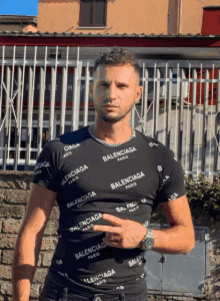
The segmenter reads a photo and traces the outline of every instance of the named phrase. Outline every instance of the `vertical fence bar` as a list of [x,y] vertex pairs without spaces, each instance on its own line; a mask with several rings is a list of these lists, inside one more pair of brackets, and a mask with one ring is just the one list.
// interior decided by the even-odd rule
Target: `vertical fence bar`
[[[180,83],[180,90],[179,97],[180,95],[179,110],[178,127],[178,131],[177,148],[177,154],[178,160],[180,160],[182,159],[182,155],[183,135],[183,103],[184,99],[183,90],[183,83],[180,78],[179,78]],[[183,78],[182,77],[182,74],[180,75],[180,72],[182,73],[182,69],[181,67],[181,71],[178,64],[179,72],[179,77]]]
[[[212,148],[212,119],[213,113],[212,115],[213,99],[214,82],[214,65],[213,63],[212,74],[212,81],[211,88],[212,86],[211,91],[212,89],[211,94],[211,103],[210,107],[211,111],[210,121],[209,130],[210,135],[209,140],[210,138],[209,149],[209,177],[211,177],[211,168],[212,154],[211,156]],[[215,134],[213,131],[214,136],[215,138]],[[210,88],[210,85],[209,86]],[[209,103],[208,104],[209,106]]]
[[148,77],[149,71],[148,73],[148,68],[145,69],[144,81],[143,83],[145,87],[144,90],[144,126],[145,136],[147,133],[147,121],[148,105],[148,79],[149,75]]
[[155,114],[154,131],[154,138],[158,139],[158,120],[159,114],[160,98],[160,83],[161,73],[159,68],[157,68],[157,80],[156,85],[157,83],[156,90],[156,95],[155,110]]
[[[195,133],[193,123],[195,122],[193,122],[195,118],[196,97],[196,92],[197,82],[195,81],[197,78],[197,73],[195,68],[193,68],[193,79],[192,98],[191,109],[190,128],[190,138],[189,157],[189,167],[188,165],[189,171],[193,172],[193,163],[194,147]],[[190,90],[190,81],[188,85],[188,90]],[[190,177],[194,177],[192,173]],[[190,79],[190,76],[189,77]],[[188,93],[189,95],[189,92]]]
[[21,137],[22,121],[23,104],[23,95],[24,91],[25,77],[26,60],[26,46],[24,46],[24,50],[23,65],[23,71],[21,92],[20,109],[20,117],[18,126],[19,130],[18,144],[19,145],[18,150],[18,163],[19,165],[20,153]]
[[42,65],[40,68],[40,85],[39,98],[38,125],[37,143],[38,153],[37,151],[37,155],[38,157],[40,153],[42,148],[42,138],[43,126],[44,120],[43,122],[44,110],[45,91],[46,82],[46,78],[47,62],[47,45],[45,48],[44,64],[44,68]]
[[176,118],[175,135],[175,149],[174,153],[177,154],[177,158],[178,160],[180,159],[178,153],[178,144],[177,140],[178,136],[178,104],[179,100],[178,98],[180,95],[179,90],[180,84],[179,67],[179,62],[177,65],[177,88],[176,105]]
[[78,129],[79,123],[79,117],[80,99],[80,92],[81,80],[82,66],[82,62],[79,62],[79,48],[78,46],[77,62],[77,66],[78,67],[74,68],[74,93],[72,111],[72,119],[71,130],[74,131]]
[[166,143],[166,131],[167,133],[166,127],[167,111],[167,89],[168,77],[167,79],[168,71],[168,63],[166,63],[165,76],[165,92],[164,107],[164,124],[163,128],[164,126],[163,131],[164,133],[163,138],[164,136],[163,142],[164,146]]
[[9,117],[10,103],[9,105],[10,99],[10,88],[11,72],[11,68],[8,66],[7,65],[6,72],[6,91],[5,115],[6,118],[5,123],[5,127],[4,142],[5,148],[4,146],[3,164],[3,170],[6,170],[7,160],[7,155],[9,144],[8,146],[9,128]]
[[[12,68],[11,85],[10,97],[9,112],[9,128],[8,145],[8,156],[6,157],[10,158],[10,152],[11,144],[10,146],[11,138],[11,129],[12,117],[13,97],[14,81],[15,80],[14,77],[15,61],[16,46],[13,46],[13,55]],[[16,121],[16,116],[14,116],[14,117]]]
[[[200,156],[200,135],[202,135],[201,126],[201,122],[200,113],[202,108],[201,104],[202,88],[202,72],[203,68],[202,67],[202,62],[200,65],[200,85],[199,102],[199,128],[198,139],[198,143],[197,154],[198,152],[197,159],[197,180],[198,178],[199,172]],[[202,158],[201,161],[202,163]],[[201,166],[200,169],[201,171]]]
[[[188,144],[191,144],[189,143],[188,142],[188,135],[190,138],[190,134],[188,134],[188,128],[191,127],[187,125],[189,125],[189,121],[190,103],[190,93],[188,93],[187,106],[187,110],[186,125],[185,142],[185,149],[184,164],[184,168],[185,172],[187,168],[188,154]],[[186,82],[184,81],[185,77],[185,73],[183,67],[182,70],[182,90],[183,98],[185,93],[185,88]],[[191,62],[189,65],[189,73],[191,73]],[[192,111],[192,102],[191,104],[191,113]],[[184,126],[183,128],[183,137],[184,135]],[[183,110],[183,115],[185,112],[185,110]],[[184,102],[185,102],[184,98],[183,101]],[[190,78],[189,81],[190,83]]]
[[156,69],[157,71],[156,62],[154,65],[154,76],[153,83],[154,81],[153,96],[153,101],[152,99],[153,107],[152,122],[152,137],[155,137],[155,124],[154,126],[155,120],[155,101],[156,103],[155,97],[156,81]]
[[79,49],[77,49],[77,63],[75,68],[74,66],[74,90],[72,104],[72,114],[71,127],[71,131],[77,130],[76,129],[77,125],[76,124],[77,105],[77,100],[78,102],[77,95],[77,85],[78,79],[79,57]]
[[52,140],[54,137],[54,127],[55,121],[54,116],[55,106],[56,88],[57,69],[58,49],[58,46],[56,46],[56,52],[55,67],[53,66],[51,66],[51,86],[50,103],[50,108],[49,133],[49,140]]
[[14,72],[15,56],[16,46],[13,46],[13,52],[12,69],[11,84],[10,91],[8,91],[9,95],[9,117],[8,122],[9,120],[8,129],[8,144],[7,157],[9,160],[10,156],[10,150],[11,144],[10,146],[11,138],[11,127],[12,115],[11,117],[12,111],[13,102],[12,100],[13,96],[14,78]]
[[38,120],[38,128],[37,141],[37,145],[38,151],[37,156],[39,156],[42,146],[42,141],[43,123],[44,105],[45,86],[46,73],[46,69],[42,66],[40,68],[40,86],[39,97],[39,101]]
[[16,108],[16,114],[18,122],[15,132],[15,143],[16,149],[15,153],[14,166],[13,170],[17,170],[17,169],[19,158],[20,145],[19,143],[20,129],[19,127],[20,123],[20,119],[22,119],[21,112],[21,93],[22,75],[22,71],[20,66],[18,66],[17,69],[17,86],[18,90]]
[[[220,118],[220,81],[220,68],[217,68],[218,72],[216,88],[216,99],[215,124],[214,130],[215,136],[215,140],[216,144],[214,144],[214,162],[213,171],[216,172],[218,171],[219,153],[219,141],[220,143],[219,136]],[[216,178],[215,176],[214,178]]]
[[[1,117],[3,117],[2,114],[3,114],[2,105],[3,89],[4,89],[3,85],[4,77],[4,65],[5,49],[5,45],[3,45],[2,50],[2,63],[1,78],[0,95],[0,147],[3,147],[4,142],[3,137],[4,137],[3,126],[4,119]],[[2,165],[3,163],[3,156],[4,154],[3,150],[0,150],[0,161]]]
[[144,118],[144,109],[145,105],[144,98],[144,94],[145,84],[144,86],[145,80],[145,62],[143,62],[142,67],[142,86],[143,88],[140,100],[141,102],[141,114],[140,112],[141,116],[140,114],[141,118],[141,131],[144,135],[145,130],[143,118]]
[[171,113],[172,97],[172,70],[170,67],[168,70],[169,74],[168,97],[168,103],[167,108],[168,114],[167,112],[166,127],[166,143],[165,145],[170,148],[170,142],[171,126]]
[[[208,101],[209,84],[206,80],[205,82],[205,93],[204,98],[203,115],[203,122],[202,139],[202,158],[201,167],[201,171],[204,175],[205,171],[206,157],[206,155],[207,137],[206,116]],[[205,80],[209,79],[209,72],[208,68],[205,68]]]
[[67,47],[66,58],[66,66],[62,68],[62,93],[61,110],[60,128],[60,135],[62,135],[65,131],[65,113],[66,109],[67,93],[67,85],[68,73],[68,69],[69,51],[69,46]]
[[[0,94],[0,128],[1,128],[2,112],[2,99],[3,91],[4,87],[3,89],[4,72],[4,63],[5,49],[5,45],[3,45],[2,50],[2,63],[1,78]],[[1,130],[0,133],[1,135]]]
[[28,98],[28,112],[27,121],[28,125],[27,134],[27,152],[26,156],[25,169],[29,169],[30,163],[31,154],[31,150],[32,146],[31,147],[32,137],[32,133],[33,113],[33,104],[34,100],[35,82],[36,66],[37,46],[35,46],[34,61],[34,66],[29,69],[30,74],[29,79],[29,84],[30,86]]
[[90,69],[89,69],[90,67],[89,62],[87,62],[86,71],[85,89],[85,93],[84,106],[84,115],[83,126],[87,126],[88,124],[88,113],[89,97],[89,92],[90,76]]
[[25,170],[28,170],[28,167],[30,163],[30,155],[31,143],[32,119],[32,115],[33,109],[32,111],[33,106],[32,101],[32,96],[34,87],[33,86],[33,71],[34,73],[33,68],[31,65],[28,69],[29,69],[28,80],[28,88],[29,88],[28,93],[28,97],[27,120],[27,125],[26,140],[26,144],[25,163]]

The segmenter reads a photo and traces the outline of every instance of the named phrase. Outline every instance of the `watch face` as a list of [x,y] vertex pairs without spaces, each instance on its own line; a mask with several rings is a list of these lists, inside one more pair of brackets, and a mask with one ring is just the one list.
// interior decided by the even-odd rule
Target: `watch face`
[[154,239],[148,238],[147,239],[143,241],[143,247],[145,250],[150,249],[151,249],[154,243]]

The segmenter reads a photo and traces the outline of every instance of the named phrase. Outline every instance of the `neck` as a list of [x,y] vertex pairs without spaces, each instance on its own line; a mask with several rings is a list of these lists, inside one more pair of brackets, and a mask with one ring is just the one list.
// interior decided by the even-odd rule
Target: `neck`
[[102,140],[107,143],[112,144],[116,144],[123,143],[130,139],[132,135],[132,130],[129,124],[114,123],[114,124],[102,121],[96,121],[93,127],[93,133],[97,138]]

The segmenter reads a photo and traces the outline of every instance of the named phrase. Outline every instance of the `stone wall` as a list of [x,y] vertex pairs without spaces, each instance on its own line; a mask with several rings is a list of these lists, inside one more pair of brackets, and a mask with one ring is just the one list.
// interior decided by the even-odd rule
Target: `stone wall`
[[[17,237],[26,208],[29,190],[33,173],[27,171],[23,172],[13,171],[0,171],[0,301],[12,301],[12,293],[11,270],[15,244]],[[44,282],[57,242],[57,233],[59,214],[59,207],[55,201],[44,235],[38,262],[31,290],[30,300],[38,300],[41,286]],[[206,291],[207,297],[204,299],[198,299],[202,301],[207,300],[220,301],[220,284],[218,280],[220,272],[220,221],[216,221],[216,223],[212,225],[208,225],[210,228],[210,240],[212,241],[209,255],[210,263],[210,279],[207,279]],[[167,301],[180,300],[193,301],[197,299],[188,297],[154,295],[156,296],[149,296],[149,301]],[[195,220],[194,224],[198,224]]]

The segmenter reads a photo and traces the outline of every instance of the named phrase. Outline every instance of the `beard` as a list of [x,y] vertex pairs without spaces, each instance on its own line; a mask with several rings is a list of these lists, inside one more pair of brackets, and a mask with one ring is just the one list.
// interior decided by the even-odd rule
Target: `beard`
[[114,123],[118,122],[126,117],[131,111],[133,107],[133,104],[125,113],[121,114],[117,115],[119,116],[112,117],[100,110],[99,113],[99,115],[100,119],[101,119],[106,122],[110,123]]

